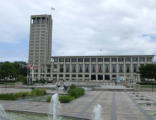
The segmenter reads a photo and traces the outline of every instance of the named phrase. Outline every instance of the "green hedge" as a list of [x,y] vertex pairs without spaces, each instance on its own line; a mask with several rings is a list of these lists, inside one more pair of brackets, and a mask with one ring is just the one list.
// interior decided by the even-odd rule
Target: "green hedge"
[[37,88],[31,91],[31,96],[42,96],[46,94],[46,90],[44,89],[37,89]]
[[[66,95],[59,95],[59,101],[62,103],[68,103],[73,100],[84,95],[85,94],[85,90],[82,88],[78,88],[74,85],[71,85],[69,91],[68,89],[68,94]],[[49,102],[51,101],[51,96],[48,96],[46,101]]]
[[59,97],[59,101],[62,103],[68,103],[74,99],[74,97],[67,95],[60,95]]
[[144,85],[156,85],[156,82],[137,82],[137,84]]
[[14,93],[0,94],[0,100],[15,100],[19,98],[31,97],[40,96],[46,95],[46,90],[44,89],[39,89],[37,88],[35,89],[30,92],[22,92]]
[[[59,95],[59,101],[62,103],[68,103],[74,99],[74,97],[67,95]],[[51,96],[48,96],[46,100],[48,102],[52,101],[51,100]]]
[[75,89],[76,87],[76,85],[72,84],[69,89]]
[[0,94],[0,100],[16,100],[17,99],[15,94],[11,93],[7,93],[9,94]]
[[46,100],[46,102],[50,102],[51,100],[51,96],[48,96]]
[[82,88],[76,88],[74,89],[69,89],[68,92],[69,95],[75,97],[73,98],[77,98],[83,96],[85,94],[85,90]]

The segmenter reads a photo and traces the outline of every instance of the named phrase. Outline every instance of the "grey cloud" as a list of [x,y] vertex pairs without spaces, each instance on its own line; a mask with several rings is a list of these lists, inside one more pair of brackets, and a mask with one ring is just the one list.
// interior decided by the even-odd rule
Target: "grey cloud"
[[[156,18],[155,14],[156,14],[156,0],[117,0],[119,1],[111,0],[98,0],[94,1],[82,0],[77,1],[71,0],[33,0],[21,0],[23,1],[16,0],[10,2],[9,0],[3,1],[3,5],[0,9],[1,18],[0,23],[0,32],[2,39],[0,39],[0,43],[1,42],[17,43],[21,41],[20,33],[21,34],[29,35],[29,22],[31,14],[53,13],[53,47],[52,51],[53,55],[92,55],[101,54],[105,55],[112,54],[110,55],[129,54],[155,54],[156,52],[155,45],[156,47],[156,41],[151,37],[144,37],[141,35],[148,34],[156,34],[156,23],[155,25]],[[50,7],[53,7],[57,10],[53,11],[50,11]],[[3,12],[5,8],[5,13]],[[28,35],[27,39],[30,37]]]

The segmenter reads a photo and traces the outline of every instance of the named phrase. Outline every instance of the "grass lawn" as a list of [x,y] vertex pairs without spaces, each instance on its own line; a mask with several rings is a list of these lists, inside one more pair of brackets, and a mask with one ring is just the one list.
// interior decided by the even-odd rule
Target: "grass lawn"
[[[140,85],[141,88],[152,88],[152,85]],[[156,88],[156,85],[153,85],[153,88]]]

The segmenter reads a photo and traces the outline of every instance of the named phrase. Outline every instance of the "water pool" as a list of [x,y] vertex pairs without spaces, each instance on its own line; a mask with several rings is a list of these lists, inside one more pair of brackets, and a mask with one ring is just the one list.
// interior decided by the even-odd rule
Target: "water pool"
[[[47,115],[34,114],[28,113],[23,113],[11,112],[7,112],[7,116],[9,120],[49,120]],[[63,118],[60,120],[77,120],[79,119],[69,118]]]

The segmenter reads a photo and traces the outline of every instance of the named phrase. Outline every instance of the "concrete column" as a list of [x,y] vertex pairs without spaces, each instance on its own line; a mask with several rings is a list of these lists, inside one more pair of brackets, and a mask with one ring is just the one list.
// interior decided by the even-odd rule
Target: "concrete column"
[[109,70],[110,74],[110,79],[112,82],[112,65],[111,56],[110,59],[110,63],[109,68],[110,66],[110,72]]
[[117,56],[117,60],[116,69],[116,74],[117,72],[116,77],[120,76],[119,75],[119,65],[118,58]]
[[124,58],[123,68],[124,76],[124,80],[126,76],[126,67],[125,56]]

